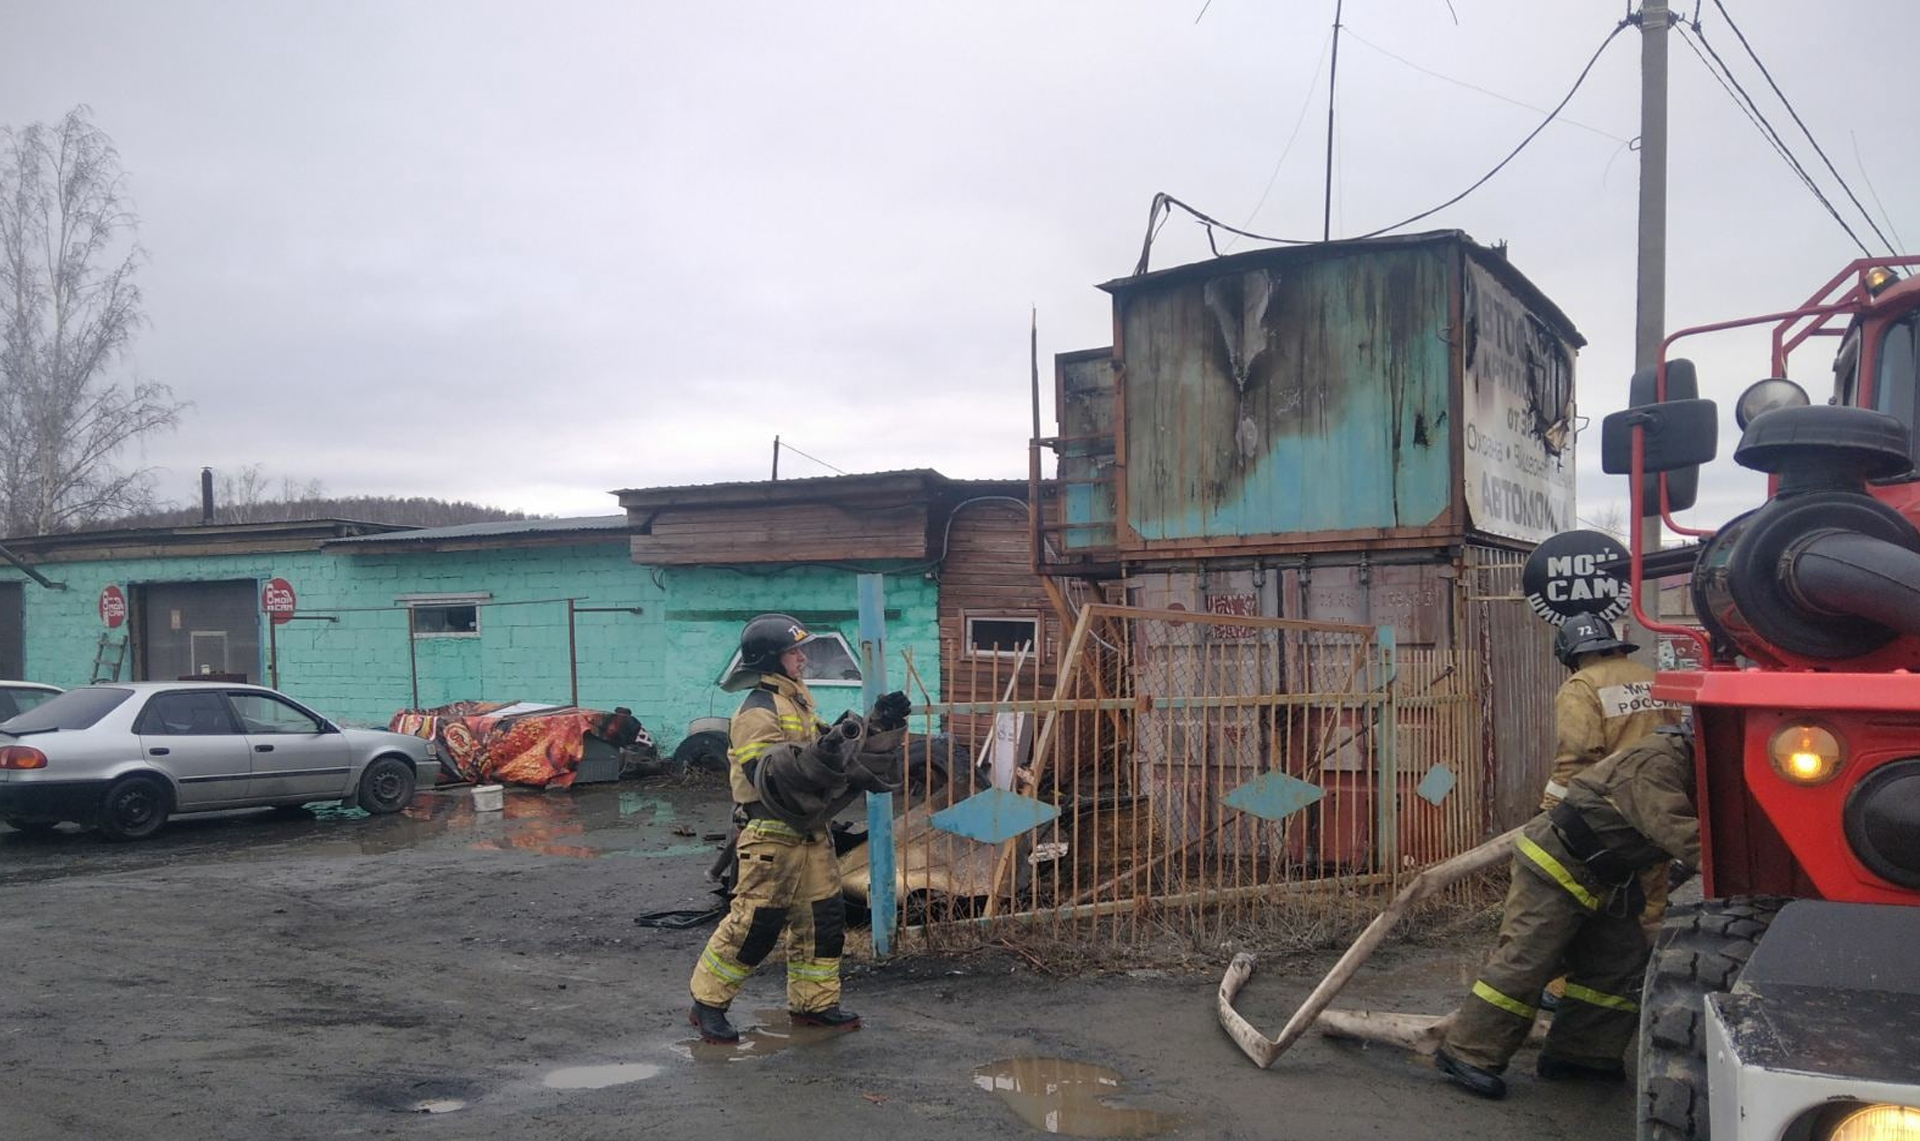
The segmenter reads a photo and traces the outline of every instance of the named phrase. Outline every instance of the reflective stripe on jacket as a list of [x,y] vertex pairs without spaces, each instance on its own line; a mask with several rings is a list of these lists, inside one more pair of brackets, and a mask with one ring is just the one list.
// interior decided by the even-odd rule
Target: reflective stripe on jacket
[[763,674],[759,685],[749,693],[730,723],[729,776],[734,801],[743,805],[760,799],[752,781],[752,766],[770,747],[781,744],[810,745],[829,727],[819,718],[813,696],[803,682],[777,674]]

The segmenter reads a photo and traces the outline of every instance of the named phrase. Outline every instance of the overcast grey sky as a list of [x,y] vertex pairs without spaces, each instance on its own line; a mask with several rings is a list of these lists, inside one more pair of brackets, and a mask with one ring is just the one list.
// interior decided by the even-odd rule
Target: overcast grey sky
[[[1028,306],[1038,306],[1042,354],[1108,343],[1111,313],[1095,283],[1130,271],[1153,192],[1165,190],[1223,219],[1287,237],[1319,234],[1330,0],[1215,0],[1196,24],[1203,0],[824,4],[365,2],[231,4],[13,0],[0,16],[0,120],[18,126],[87,102],[120,148],[152,261],[142,277],[150,319],[133,366],[195,404],[180,430],[145,446],[165,498],[190,500],[202,465],[323,481],[330,493],[433,494],[546,513],[606,513],[610,488],[764,477],[773,434],[847,471],[926,466],[969,478],[1025,474]],[[1334,234],[1362,233],[1439,202],[1479,177],[1541,117],[1393,58],[1540,108],[1553,106],[1625,7],[1619,0],[1347,0],[1340,58]],[[1596,420],[1581,457],[1583,516],[1625,493],[1597,471],[1597,417],[1623,403],[1632,350],[1639,35],[1631,28],[1612,45],[1562,119],[1479,193],[1415,228],[1460,227],[1482,242],[1510,241],[1513,261],[1566,309],[1591,342],[1578,364],[1582,411]],[[1793,306],[1855,254],[1849,242],[1678,39],[1672,45],[1670,328]],[[1729,7],[1799,111],[1870,208],[1869,175],[1896,229],[1920,240],[1920,167],[1910,107],[1887,78],[1886,45],[1920,43],[1920,6],[1901,0],[1824,4],[1740,0]],[[1698,354],[1708,392],[1724,402],[1766,371],[1764,340],[1747,337]],[[1201,230],[1175,218],[1156,245],[1156,267],[1207,256]],[[1720,518],[1762,486],[1720,471],[1706,486],[1700,517]],[[1760,91],[1731,31],[1706,0],[1705,37]],[[1795,373],[1823,398],[1829,358],[1801,362]],[[784,474],[825,471],[793,455]]]

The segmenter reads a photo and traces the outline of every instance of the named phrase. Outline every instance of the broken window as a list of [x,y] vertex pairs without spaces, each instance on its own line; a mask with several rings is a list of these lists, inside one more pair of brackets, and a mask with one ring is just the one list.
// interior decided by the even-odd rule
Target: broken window
[[1038,615],[1002,614],[968,614],[965,619],[966,654],[973,657],[1016,657],[1024,646],[1030,656],[1040,640],[1040,621]]

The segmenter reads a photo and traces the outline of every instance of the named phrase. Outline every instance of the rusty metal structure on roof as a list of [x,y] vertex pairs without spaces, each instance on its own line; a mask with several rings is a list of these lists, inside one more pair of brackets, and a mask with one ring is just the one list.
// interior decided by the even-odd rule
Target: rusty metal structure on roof
[[1481,713],[1488,826],[1529,814],[1551,744],[1550,695],[1558,679],[1545,626],[1524,613],[1517,586],[1518,562],[1535,543],[1574,525],[1574,359],[1584,341],[1567,316],[1497,250],[1454,230],[1248,252],[1111,281],[1114,345],[1057,356],[1053,376],[1057,434],[1033,440],[1034,502],[1043,502],[1043,454],[1058,461],[1049,509],[1033,513],[1031,559],[1065,614],[1102,597],[1153,610],[1347,624],[1391,632],[1404,653],[1456,654],[1456,668],[1474,671],[1473,694]]

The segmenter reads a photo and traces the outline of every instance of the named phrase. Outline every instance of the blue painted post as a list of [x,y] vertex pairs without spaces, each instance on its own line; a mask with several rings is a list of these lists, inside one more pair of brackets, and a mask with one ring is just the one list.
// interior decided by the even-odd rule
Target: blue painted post
[[1382,870],[1389,878],[1388,882],[1397,884],[1399,872],[1397,781],[1397,641],[1395,628],[1390,625],[1381,625],[1375,628],[1379,657],[1379,681],[1382,697],[1377,718],[1377,751],[1379,772],[1377,842],[1382,862]]
[[[897,919],[895,891],[896,857],[893,831],[893,798],[891,793],[868,793],[867,798],[870,873],[869,904],[872,917],[872,940],[876,957],[888,956]],[[862,574],[857,576],[864,707],[870,711],[878,697],[887,692],[884,575]]]

